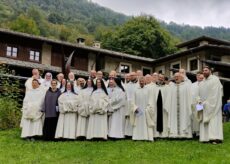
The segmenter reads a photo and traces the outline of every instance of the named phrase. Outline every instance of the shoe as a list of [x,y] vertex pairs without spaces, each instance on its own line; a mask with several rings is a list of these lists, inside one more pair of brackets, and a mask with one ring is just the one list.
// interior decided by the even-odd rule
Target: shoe
[[35,139],[33,138],[29,139],[32,141],[35,141]]
[[212,144],[215,145],[218,143],[214,141],[213,140]]

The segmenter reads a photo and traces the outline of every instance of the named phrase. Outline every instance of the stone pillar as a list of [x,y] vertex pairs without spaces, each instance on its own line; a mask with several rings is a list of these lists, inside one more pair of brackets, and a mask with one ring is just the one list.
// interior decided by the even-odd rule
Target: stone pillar
[[92,70],[93,68],[95,71],[96,63],[96,54],[90,53],[88,55],[88,71]]
[[45,43],[42,45],[42,64],[49,65],[51,65],[51,51],[52,53],[51,49],[52,51],[52,46]]

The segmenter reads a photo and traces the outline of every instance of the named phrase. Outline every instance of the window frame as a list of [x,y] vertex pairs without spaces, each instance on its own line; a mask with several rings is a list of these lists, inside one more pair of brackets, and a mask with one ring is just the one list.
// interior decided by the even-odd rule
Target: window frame
[[143,73],[144,73],[143,69],[147,69],[150,70],[150,74],[154,73],[153,72],[153,68],[151,67],[146,66],[142,66],[141,69]]
[[[6,48],[6,57],[17,58],[18,56],[18,47],[9,45],[7,45]],[[16,56],[14,55],[16,52]],[[17,49],[16,50],[16,51],[13,50]],[[10,47],[10,52],[9,50]],[[10,53],[9,55],[7,54]]]
[[[197,57],[191,57],[187,59],[187,71],[194,72],[196,72],[200,70],[200,66],[198,65],[200,65],[199,60]],[[197,69],[195,70],[191,70],[191,67],[190,62],[193,60],[197,60]]]
[[120,62],[119,67],[119,71],[122,75],[123,74],[127,72],[121,72],[121,67],[122,65],[126,65],[129,66],[129,72],[127,73],[131,73],[132,71],[132,64],[130,63]]
[[160,69],[164,75],[166,73],[165,68],[166,68],[165,65],[162,65],[160,66],[155,67],[155,72],[159,73]]
[[[41,52],[40,51],[31,49],[30,51],[29,49],[29,60],[35,62],[40,62],[41,60]],[[35,53],[33,55],[33,59],[31,59],[31,55],[32,57],[31,52]],[[37,52],[39,56],[38,55],[38,60],[36,60],[37,56],[36,57]]]
[[[181,69],[181,60],[173,62],[170,63],[170,69],[174,68],[171,66],[178,64],[179,64],[179,69]],[[170,71],[171,78],[173,75],[173,71]]]

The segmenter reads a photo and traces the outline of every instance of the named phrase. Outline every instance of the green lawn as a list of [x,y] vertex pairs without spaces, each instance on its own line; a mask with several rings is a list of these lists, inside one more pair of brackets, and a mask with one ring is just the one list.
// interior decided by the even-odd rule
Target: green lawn
[[222,144],[216,145],[200,143],[196,140],[178,140],[174,141],[164,140],[158,140],[155,142],[146,142],[126,140],[118,141],[93,142],[87,141],[77,141],[49,142],[39,141],[31,142],[20,139],[20,130],[18,129],[14,130],[0,131],[0,164],[5,163],[63,163],[67,164],[72,163],[117,163],[121,164],[126,163],[182,163],[180,164],[189,163],[230,163],[230,123],[224,123],[224,143]]

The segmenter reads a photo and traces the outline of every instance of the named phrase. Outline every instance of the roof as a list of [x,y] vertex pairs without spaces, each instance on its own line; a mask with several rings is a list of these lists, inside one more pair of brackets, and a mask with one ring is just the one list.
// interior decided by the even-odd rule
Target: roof
[[[0,63],[3,64],[3,63],[9,65],[17,66],[20,67],[33,68],[37,68],[43,70],[45,70],[53,72],[62,72],[61,67],[52,66],[43,64],[28,62],[24,61],[16,60],[10,58],[0,57]],[[89,76],[89,73],[85,71],[75,70],[77,69],[71,69],[71,72],[75,73],[76,75],[83,76]]]
[[86,50],[93,51],[110,55],[119,57],[132,59],[141,61],[150,62],[154,61],[154,59],[150,58],[142,57],[129,54],[120,52],[113,51],[105,49],[97,48],[84,45],[79,44],[75,44],[68,42],[52,39],[47,38],[45,37],[37,36],[25,33],[13,31],[12,30],[0,28],[0,33],[10,34],[13,35],[26,38],[32,39],[40,41],[44,41],[44,42],[52,44],[56,44],[73,47],[73,48],[77,48]]
[[177,45],[175,45],[179,48],[185,47],[187,46],[198,42],[198,43],[202,41],[208,41],[213,42],[219,45],[230,45],[230,41],[222,40],[221,40],[214,38],[206,36],[202,36],[197,38],[181,43]]
[[197,47],[192,48],[178,52],[162,57],[159,58],[154,60],[153,63],[156,63],[161,62],[167,60],[174,59],[178,57],[183,56],[190,53],[191,54],[204,49],[206,48],[210,48],[225,49],[229,51],[229,56],[230,54],[230,46],[220,45],[212,45],[206,44],[208,45],[204,45]]
[[206,60],[202,60],[202,62],[213,65],[218,66],[222,66],[230,68],[230,63],[218,61]]

